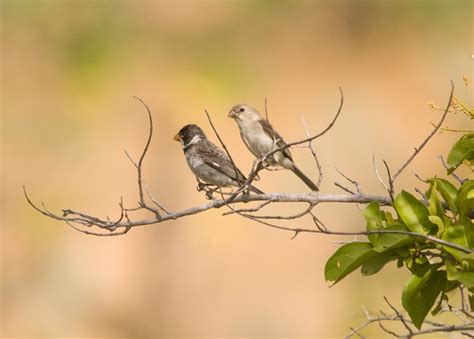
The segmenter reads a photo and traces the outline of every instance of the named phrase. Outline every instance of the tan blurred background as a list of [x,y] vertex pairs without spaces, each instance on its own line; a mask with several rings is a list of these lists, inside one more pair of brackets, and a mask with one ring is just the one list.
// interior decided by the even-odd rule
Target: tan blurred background
[[[199,1],[177,2],[125,1],[5,1],[1,1],[2,224],[1,333],[2,337],[339,337],[364,320],[361,304],[373,311],[384,308],[383,295],[400,305],[400,294],[408,275],[392,263],[376,276],[363,277],[357,272],[330,289],[323,278],[324,262],[340,246],[333,241],[352,239],[302,234],[290,241],[292,235],[233,216],[221,217],[218,210],[161,224],[137,228],[123,237],[103,238],[87,236],[40,215],[26,204],[21,187],[25,184],[35,202],[43,200],[52,211],[71,208],[116,218],[121,194],[129,207],[137,202],[136,172],[123,153],[126,148],[136,159],[146,138],[147,128],[143,107],[131,97],[140,95],[150,107],[157,127],[144,170],[145,181],[153,192],[168,209],[177,210],[206,202],[202,193],[196,192],[194,177],[189,173],[180,146],[171,139],[186,122],[198,123],[215,140],[202,109],[207,108],[244,173],[250,169],[252,158],[240,140],[236,124],[225,116],[232,105],[245,101],[263,110],[265,96],[269,101],[270,119],[288,142],[305,136],[300,116],[304,114],[312,132],[322,130],[338,108],[338,85],[343,86],[346,101],[343,113],[333,130],[315,144],[324,169],[323,193],[341,192],[332,184],[336,180],[342,182],[334,167],[359,180],[365,193],[384,194],[372,170],[372,152],[396,169],[429,132],[441,113],[428,108],[428,100],[445,106],[452,78],[455,82],[458,96],[473,104],[462,84],[462,75],[472,76],[473,12],[471,1],[405,1],[237,2]],[[355,230],[365,227],[361,213],[354,205],[318,205],[317,213],[332,229]],[[457,135],[443,133],[435,137],[412,166],[421,176],[444,175],[436,156],[447,152]],[[288,172],[266,172],[258,184],[265,191],[307,191],[300,181]],[[295,158],[308,175],[318,176],[310,156],[305,150],[294,149]],[[397,184],[397,189],[420,186],[409,167]],[[465,128],[468,120],[450,115],[447,127]],[[279,206],[281,213],[295,212],[295,206]],[[310,219],[297,224],[311,228]],[[376,326],[366,334],[379,333]]]

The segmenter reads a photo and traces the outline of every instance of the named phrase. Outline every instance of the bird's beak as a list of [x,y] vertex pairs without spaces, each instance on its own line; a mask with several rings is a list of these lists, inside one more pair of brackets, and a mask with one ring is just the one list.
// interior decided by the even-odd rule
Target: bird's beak
[[180,142],[181,142],[181,138],[179,134],[176,134],[173,139],[174,140]]
[[228,117],[231,118],[236,118],[237,115],[235,111],[234,110],[230,110],[229,114],[228,112]]

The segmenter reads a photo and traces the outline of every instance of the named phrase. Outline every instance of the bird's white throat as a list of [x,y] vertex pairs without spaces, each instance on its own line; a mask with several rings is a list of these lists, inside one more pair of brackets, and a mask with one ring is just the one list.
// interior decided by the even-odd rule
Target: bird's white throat
[[181,142],[183,150],[185,150],[189,147],[194,144],[196,144],[202,140],[200,136],[199,135],[195,135],[187,144],[183,144],[185,143],[181,140]]

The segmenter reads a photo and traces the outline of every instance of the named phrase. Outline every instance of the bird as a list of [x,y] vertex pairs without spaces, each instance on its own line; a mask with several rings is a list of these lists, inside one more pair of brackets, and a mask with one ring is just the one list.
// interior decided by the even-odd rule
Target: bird
[[[283,139],[267,120],[263,118],[256,109],[246,104],[237,104],[231,108],[227,116],[235,120],[239,128],[241,137],[244,143],[253,155],[260,159],[264,158],[266,155],[276,149],[283,147],[287,145]],[[289,148],[284,149],[276,152],[267,158],[265,162],[269,165],[273,166],[278,165],[291,171],[296,175],[313,191],[318,191],[319,187],[299,169],[294,162],[291,154]]]
[[[197,178],[209,184],[219,187],[230,187],[228,186],[241,187],[247,179],[242,173],[231,161],[224,151],[210,141],[208,139],[202,129],[198,126],[194,124],[188,124],[181,128],[181,130],[174,136],[174,140],[180,142],[189,167]],[[265,194],[261,190],[251,185],[247,188],[257,194]]]

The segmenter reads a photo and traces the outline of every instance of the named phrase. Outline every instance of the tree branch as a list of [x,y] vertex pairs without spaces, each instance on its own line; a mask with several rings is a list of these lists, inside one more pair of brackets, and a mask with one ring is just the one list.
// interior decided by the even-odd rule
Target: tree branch
[[451,90],[448,102],[445,109],[443,114],[440,120],[431,133],[425,139],[420,145],[419,147],[415,148],[414,152],[401,167],[397,170],[393,176],[391,182],[391,186],[403,171],[413,160],[417,155],[424,147],[428,142],[436,133],[439,129],[443,123],[448,113],[453,99],[454,91],[454,84],[451,80]]

